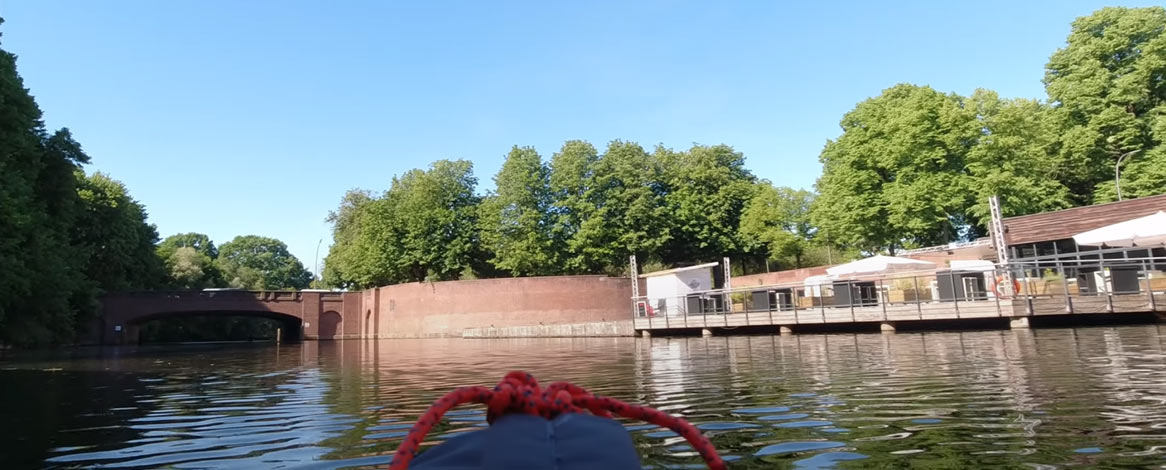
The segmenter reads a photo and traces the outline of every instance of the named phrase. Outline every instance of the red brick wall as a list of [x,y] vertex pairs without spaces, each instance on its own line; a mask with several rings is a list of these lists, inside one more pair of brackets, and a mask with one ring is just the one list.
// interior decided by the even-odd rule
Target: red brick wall
[[549,277],[512,278],[401,284],[371,289],[362,293],[363,311],[372,313],[373,330],[380,337],[460,336],[464,328],[523,326],[545,324],[581,323],[631,319],[631,287],[628,279],[602,276],[559,276]]

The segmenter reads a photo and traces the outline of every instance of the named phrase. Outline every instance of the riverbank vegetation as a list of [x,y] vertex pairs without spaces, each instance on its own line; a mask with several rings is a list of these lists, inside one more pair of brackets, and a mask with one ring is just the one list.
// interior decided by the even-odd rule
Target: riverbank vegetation
[[841,119],[841,136],[826,143],[819,157],[824,169],[812,192],[775,186],[748,171],[744,156],[727,145],[698,145],[682,150],[615,140],[601,150],[585,141],[568,141],[547,160],[530,147],[512,147],[495,179],[495,190],[480,196],[470,162],[443,160],[393,179],[385,192],[351,190],[331,217],[335,241],[325,261],[324,281],[332,286],[357,288],[390,283],[496,276],[625,273],[628,255],[635,254],[647,269],[728,256],[749,267],[788,268],[822,264],[862,253],[885,252],[973,239],[987,235],[989,195],[1000,195],[1005,217],[1116,200],[1115,165],[1123,160],[1121,194],[1124,199],[1166,192],[1166,8],[1105,8],[1074,22],[1065,46],[1053,53],[1045,67],[1045,100],[1006,98],[984,88],[966,96],[912,84],[898,84],[859,104]]
[[[841,118],[841,135],[827,142],[819,156],[824,171],[812,191],[775,186],[747,169],[744,155],[727,145],[694,145],[684,150],[617,140],[598,147],[582,140],[567,141],[548,158],[530,147],[515,146],[507,154],[492,191],[481,194],[470,161],[445,159],[393,178],[384,191],[352,190],[330,216],[334,238],[322,274],[326,286],[349,288],[418,281],[563,274],[624,274],[629,254],[638,256],[643,271],[728,256],[749,272],[826,264],[859,255],[974,239],[987,233],[987,196],[1000,194],[1006,216],[1116,200],[1115,165],[1122,161],[1120,194],[1127,199],[1166,191],[1166,8],[1155,8],[1106,8],[1074,21],[1066,45],[1053,53],[1046,65],[1044,100],[1004,98],[987,89],[964,96],[913,84],[898,84],[861,103]],[[0,49],[0,343],[24,345],[68,342],[97,316],[97,296],[106,291],[227,287],[268,289],[305,288],[313,278],[278,239],[243,235],[218,247],[204,234],[178,234],[160,242],[143,206],[112,176],[83,171],[90,158],[67,129],[47,130],[38,107],[16,71],[16,57]]]
[[42,113],[17,72],[15,55],[0,49],[0,345],[28,346],[68,342],[89,329],[98,312],[97,298],[102,292],[115,291],[225,287],[278,289],[306,287],[312,277],[278,240],[252,236],[237,237],[217,251],[206,235],[188,234],[170,237],[159,246],[157,229],[147,222],[147,212],[122,183],[103,173],[86,173],[83,168],[91,159],[67,129],[47,130],[42,120]]

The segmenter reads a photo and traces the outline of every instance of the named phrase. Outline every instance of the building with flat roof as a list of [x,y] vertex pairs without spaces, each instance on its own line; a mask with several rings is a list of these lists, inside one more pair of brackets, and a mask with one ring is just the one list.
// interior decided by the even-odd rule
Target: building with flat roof
[[1166,211],[1166,194],[1042,213],[1003,218],[1004,235],[1011,260],[1017,262],[1036,262],[1044,264],[1058,260],[1065,261],[1071,260],[1130,259],[1154,257],[1166,257],[1166,248],[1101,248],[1090,246],[1078,246],[1072,236],[1091,230],[1153,214],[1159,211]]

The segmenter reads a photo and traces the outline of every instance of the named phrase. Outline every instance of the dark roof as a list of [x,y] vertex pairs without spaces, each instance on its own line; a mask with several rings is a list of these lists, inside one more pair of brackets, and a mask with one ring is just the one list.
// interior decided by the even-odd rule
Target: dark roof
[[1005,218],[1003,222],[1008,246],[1012,245],[1056,240],[1070,238],[1074,235],[1090,230],[1152,214],[1158,211],[1166,211],[1166,194],[1088,206],[1079,207],[1057,211]]

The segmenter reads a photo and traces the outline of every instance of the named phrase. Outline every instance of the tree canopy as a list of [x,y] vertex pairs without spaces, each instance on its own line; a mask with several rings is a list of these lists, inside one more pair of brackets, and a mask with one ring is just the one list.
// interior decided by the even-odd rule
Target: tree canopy
[[158,246],[156,251],[158,258],[163,261],[169,280],[169,287],[181,289],[200,289],[214,287],[222,287],[226,285],[214,261],[218,256],[218,249],[208,236],[204,234],[191,232],[172,235],[163,240]]
[[77,175],[79,183],[78,191],[82,204],[75,233],[76,241],[87,255],[85,262],[86,276],[104,291],[120,291],[160,287],[165,282],[163,264],[155,252],[158,235],[154,226],[147,222],[145,208],[131,197],[123,184],[101,173],[96,173],[90,176]]
[[1047,64],[1044,80],[1049,100],[1059,121],[1061,137],[1060,156],[1067,168],[1071,169],[1069,188],[1076,204],[1117,199],[1114,187],[1115,164],[1121,155],[1129,155],[1127,171],[1123,171],[1123,196],[1134,197],[1161,193],[1166,185],[1166,150],[1161,144],[1166,137],[1166,9],[1161,7],[1141,8],[1109,7],[1074,21],[1066,45],[1052,54]]
[[974,115],[966,110],[960,97],[939,92],[928,87],[901,84],[886,90],[878,97],[864,101],[843,117],[842,124],[843,133],[838,139],[828,142],[821,155],[823,173],[817,184],[819,194],[813,213],[814,224],[840,240],[870,251],[886,250],[893,253],[896,248],[931,245],[954,239],[967,221],[964,210],[972,204],[966,172],[966,158],[980,131]]
[[783,261],[790,267],[796,268],[806,267],[807,253],[811,250],[815,229],[810,222],[810,208],[814,197],[812,192],[784,187],[775,187],[767,181],[762,181],[758,185],[754,195],[749,201],[742,215],[740,225],[740,233],[745,242],[765,250],[769,259]]
[[246,235],[236,237],[220,247],[218,257],[215,261],[215,266],[222,272],[223,278],[230,287],[254,290],[298,289],[307,288],[313,276],[294,255],[288,252],[286,244],[276,239],[253,235]]
[[479,213],[479,223],[482,246],[491,256],[490,262],[500,270],[506,271],[515,276],[549,274],[560,270],[561,238],[557,237],[554,228],[554,214],[551,209],[553,202],[549,180],[550,170],[533,148],[515,146],[507,156],[500,171],[495,177],[496,190],[482,200]]
[[[913,84],[897,84],[858,104],[841,118],[839,135],[825,144],[818,157],[824,168],[812,191],[774,186],[747,170],[744,155],[727,145],[695,145],[683,150],[613,139],[600,149],[584,140],[567,141],[546,162],[533,147],[513,146],[494,180],[495,188],[480,197],[472,164],[465,160],[441,160],[390,179],[384,191],[350,190],[328,217],[334,236],[322,273],[324,284],[352,289],[392,283],[483,277],[602,273],[624,274],[628,255],[635,255],[646,265],[674,266],[732,256],[744,261],[775,261],[780,268],[828,263],[847,256],[974,239],[986,234],[989,196],[1000,195],[1006,217],[1119,199],[1115,178],[1120,165],[1122,199],[1166,192],[1166,8],[1104,8],[1074,21],[1064,46],[1051,54],[1043,76],[1047,100],[1004,98],[984,88],[967,97]],[[125,186],[104,173],[85,173],[90,159],[68,129],[46,130],[41,111],[17,72],[15,55],[0,51],[0,266],[0,342],[23,345],[70,341],[98,314],[96,299],[103,291],[230,286],[252,289],[306,288],[313,277],[279,240],[254,235],[240,236],[218,248],[204,233],[175,234],[160,242],[144,205],[133,199]]]

